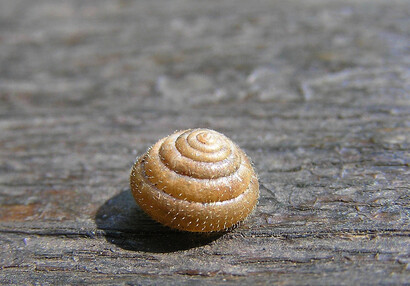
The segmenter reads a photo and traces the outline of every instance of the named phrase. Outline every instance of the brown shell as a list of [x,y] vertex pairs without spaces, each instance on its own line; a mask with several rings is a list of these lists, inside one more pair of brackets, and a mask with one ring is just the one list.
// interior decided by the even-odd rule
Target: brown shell
[[230,227],[245,219],[256,205],[259,195],[259,186],[256,175],[248,158],[241,149],[225,136],[215,131],[207,129],[189,129],[191,130],[180,131],[160,140],[141,156],[133,166],[130,178],[131,190],[136,201],[144,211],[157,221],[172,228],[194,232],[204,232],[219,231]]

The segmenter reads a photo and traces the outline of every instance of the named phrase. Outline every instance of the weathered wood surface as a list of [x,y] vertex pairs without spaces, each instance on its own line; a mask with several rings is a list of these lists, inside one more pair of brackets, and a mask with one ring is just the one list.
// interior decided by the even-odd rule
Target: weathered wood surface
[[[4,284],[59,284],[64,283],[139,284],[224,283],[261,284],[404,284],[410,281],[409,175],[410,109],[410,1],[269,1],[149,1],[96,1],[10,0],[0,2],[0,280]],[[224,133],[235,141],[250,155],[260,176],[261,196],[257,209],[243,225],[229,233],[204,237],[171,231],[151,221],[134,204],[128,188],[129,169],[135,157],[160,138],[176,130],[193,127],[209,127]]]

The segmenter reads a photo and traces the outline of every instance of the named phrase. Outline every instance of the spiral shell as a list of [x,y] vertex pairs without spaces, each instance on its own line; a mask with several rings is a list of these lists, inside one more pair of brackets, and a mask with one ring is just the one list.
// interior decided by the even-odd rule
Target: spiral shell
[[259,194],[259,185],[254,171],[248,158],[241,149],[225,136],[215,131],[207,129],[192,129],[177,132],[160,140],[149,149],[133,166],[130,178],[131,190],[136,201],[142,209],[154,219],[163,224],[176,229],[195,232],[204,232],[219,231],[230,227],[245,219],[256,205]]

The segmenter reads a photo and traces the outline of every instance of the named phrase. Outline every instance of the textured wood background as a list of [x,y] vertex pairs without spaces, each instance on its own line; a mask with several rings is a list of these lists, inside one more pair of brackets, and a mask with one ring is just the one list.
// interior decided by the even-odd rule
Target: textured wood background
[[[409,198],[410,84],[410,1],[330,1],[320,0],[195,1],[181,0],[157,1],[5,0],[0,2],[0,282],[6,284],[59,284],[63,283],[140,284],[236,283],[261,285],[276,282],[282,284],[404,284],[410,281],[410,202]],[[253,160],[260,177],[261,196],[257,209],[242,226],[226,234],[203,236],[172,231],[148,219],[133,202],[128,185],[129,170],[135,158],[156,141],[176,130],[195,127],[208,127],[224,133],[239,144]]]

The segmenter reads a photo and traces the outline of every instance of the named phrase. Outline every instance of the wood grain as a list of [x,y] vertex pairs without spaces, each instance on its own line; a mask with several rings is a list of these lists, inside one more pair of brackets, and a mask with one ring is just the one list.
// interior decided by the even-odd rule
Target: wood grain
[[[8,0],[0,2],[0,283],[5,284],[79,284],[84,283],[113,284],[226,284],[345,285],[406,284],[410,279],[409,127],[410,113],[409,1],[331,1],[319,0],[297,1],[200,1],[95,1]],[[259,175],[261,197],[255,212],[238,228],[222,234],[201,235],[172,231],[150,220],[135,204],[129,189],[129,171],[136,157],[159,139],[174,131],[197,127],[211,128],[226,134],[250,156]]]

